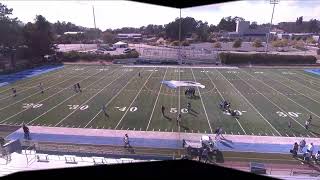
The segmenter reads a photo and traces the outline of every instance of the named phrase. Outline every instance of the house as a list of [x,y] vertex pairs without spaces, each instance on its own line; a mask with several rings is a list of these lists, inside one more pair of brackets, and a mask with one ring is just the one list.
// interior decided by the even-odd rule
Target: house
[[142,34],[132,33],[125,33],[127,34],[122,33],[121,34],[117,34],[117,39],[119,40],[134,41],[141,41],[142,39]]
[[113,45],[114,48],[128,48],[128,43],[127,43],[120,41],[114,44]]

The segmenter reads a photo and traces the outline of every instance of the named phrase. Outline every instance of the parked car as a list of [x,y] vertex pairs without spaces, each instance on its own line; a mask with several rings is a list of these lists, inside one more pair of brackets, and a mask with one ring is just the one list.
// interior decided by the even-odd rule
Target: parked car
[[128,53],[132,51],[132,49],[128,48],[127,48],[122,52],[124,53]]

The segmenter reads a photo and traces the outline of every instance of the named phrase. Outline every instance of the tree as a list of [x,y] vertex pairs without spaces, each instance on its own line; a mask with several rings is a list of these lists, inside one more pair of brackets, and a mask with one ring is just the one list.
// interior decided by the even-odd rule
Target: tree
[[3,4],[0,3],[0,46],[8,47],[12,48],[16,47],[22,43],[23,42],[22,29],[22,23],[16,18],[11,18],[8,16],[12,15],[13,9],[7,8],[7,6]]
[[231,32],[236,30],[236,25],[237,21],[244,21],[245,19],[241,17],[237,17],[237,16],[233,18],[230,16],[228,17],[226,17],[222,18],[217,26],[220,31],[222,30],[225,31]]
[[105,44],[106,43],[111,44],[116,42],[116,36],[110,32],[104,32],[102,36],[102,38]]
[[252,22],[249,27],[249,28],[254,29],[256,29],[258,26],[257,22]]
[[263,47],[262,43],[260,39],[255,39],[253,43],[252,42],[252,46],[256,48]]
[[302,25],[303,21],[303,16],[299,16],[301,17],[297,18],[296,23],[296,25]]
[[317,43],[317,41],[311,37],[307,38],[307,43],[309,44],[313,44]]
[[309,32],[316,33],[318,33],[320,29],[317,23],[317,20],[315,19],[311,19],[309,22],[309,26],[308,30],[309,28]]
[[50,24],[42,15],[37,15],[35,19],[35,23],[27,23],[24,28],[24,33],[25,43],[28,47],[31,52],[33,57],[42,57],[47,54],[52,54],[54,51],[56,47],[54,45],[54,39]]
[[220,42],[215,42],[213,45],[214,48],[221,48],[222,47]]
[[233,48],[240,48],[242,44],[242,43],[241,39],[236,39],[233,44]]

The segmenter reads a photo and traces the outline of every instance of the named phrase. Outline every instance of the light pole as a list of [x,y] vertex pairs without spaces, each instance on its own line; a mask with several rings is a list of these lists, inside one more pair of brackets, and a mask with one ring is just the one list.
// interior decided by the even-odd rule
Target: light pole
[[266,47],[266,54],[268,51],[268,45],[270,33],[272,25],[273,17],[274,13],[275,5],[279,3],[280,0],[270,0],[270,4],[273,4],[273,9],[271,19],[269,30],[267,34]]
[[180,11],[179,26],[179,44],[178,59],[180,64],[182,64],[181,53],[181,9],[180,7]]

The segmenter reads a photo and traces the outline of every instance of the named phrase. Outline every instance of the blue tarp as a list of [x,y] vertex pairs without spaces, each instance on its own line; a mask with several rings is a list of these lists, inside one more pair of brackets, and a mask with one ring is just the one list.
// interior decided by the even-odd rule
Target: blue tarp
[[320,76],[320,69],[308,69],[303,71],[307,72],[318,75]]
[[0,75],[0,87],[3,86],[13,83],[19,80],[28,78],[36,76],[59,69],[63,68],[63,65],[48,65],[39,67],[31,69],[30,69],[15,73],[12,74]]
[[[31,132],[31,136],[32,140],[38,141],[51,142],[70,143],[83,144],[106,145],[116,145],[120,146],[124,145],[122,137],[107,137],[95,136],[73,135],[44,134],[34,133]],[[260,152],[269,153],[282,153],[287,154],[293,146],[294,141],[290,144],[269,144],[249,143],[233,142],[229,140],[220,140],[216,145],[219,150],[225,151],[248,152],[253,152],[262,153]],[[141,147],[167,148],[182,148],[182,141],[178,140],[157,139],[139,138],[130,138],[130,143],[132,146]],[[15,132],[11,134],[5,139],[11,140],[22,139],[25,135],[21,132]],[[314,152],[318,152],[318,147],[314,146]],[[311,143],[310,141],[306,143]]]

